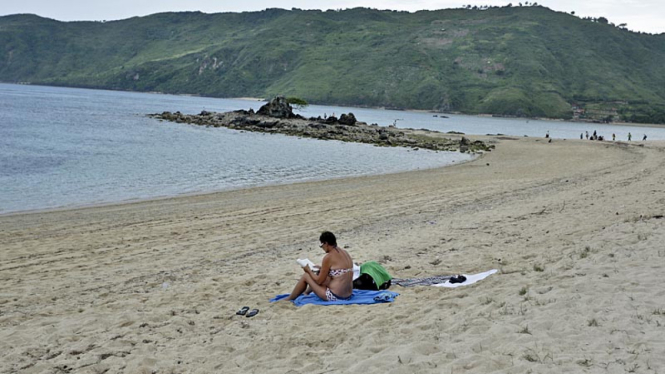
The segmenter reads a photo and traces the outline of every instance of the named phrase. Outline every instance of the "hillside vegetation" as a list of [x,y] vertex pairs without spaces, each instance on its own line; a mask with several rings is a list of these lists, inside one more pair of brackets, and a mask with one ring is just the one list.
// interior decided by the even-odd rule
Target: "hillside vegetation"
[[665,35],[641,34],[537,6],[407,12],[383,11],[360,8],[339,11],[267,10],[260,12],[206,14],[197,12],[160,14],[110,22],[61,22],[32,15],[0,16],[0,81],[10,82],[231,97],[247,96],[268,97],[278,94],[300,97],[312,103],[421,109],[469,113],[566,118],[574,116],[665,123]]

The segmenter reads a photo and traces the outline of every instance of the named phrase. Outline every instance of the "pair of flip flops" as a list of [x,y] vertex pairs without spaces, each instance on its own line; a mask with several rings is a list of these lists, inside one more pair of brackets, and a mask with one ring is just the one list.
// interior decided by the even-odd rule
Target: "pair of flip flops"
[[259,309],[254,309],[250,310],[250,307],[246,306],[245,306],[236,312],[236,315],[244,315],[247,317],[252,317],[258,314],[259,313]]

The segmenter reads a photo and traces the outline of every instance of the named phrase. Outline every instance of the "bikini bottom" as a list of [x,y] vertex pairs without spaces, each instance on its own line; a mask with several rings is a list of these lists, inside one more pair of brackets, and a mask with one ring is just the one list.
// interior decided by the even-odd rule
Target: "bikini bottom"
[[327,301],[347,300],[348,300],[352,297],[352,295],[348,297],[341,297],[336,295],[328,288],[326,288],[326,295]]

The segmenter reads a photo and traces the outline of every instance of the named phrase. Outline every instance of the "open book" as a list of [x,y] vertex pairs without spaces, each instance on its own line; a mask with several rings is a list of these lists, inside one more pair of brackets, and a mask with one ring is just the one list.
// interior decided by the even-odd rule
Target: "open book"
[[313,263],[313,262],[308,259],[297,259],[296,261],[300,266],[304,268],[304,267],[309,266],[312,271],[318,271],[319,269],[319,267]]

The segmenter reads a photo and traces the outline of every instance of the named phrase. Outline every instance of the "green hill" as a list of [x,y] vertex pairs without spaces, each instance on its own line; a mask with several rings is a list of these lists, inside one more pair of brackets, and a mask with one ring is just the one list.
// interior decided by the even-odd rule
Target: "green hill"
[[475,113],[569,118],[575,114],[595,118],[614,116],[633,121],[665,123],[665,35],[641,34],[537,6],[492,8],[484,10],[456,9],[410,13],[359,8],[340,11],[313,11],[271,9],[259,12],[205,14],[201,13],[165,13],[110,22],[61,22],[32,15],[0,16],[0,81],[55,85],[229,97],[248,96],[268,97],[277,94],[301,97],[312,103],[421,109]]

